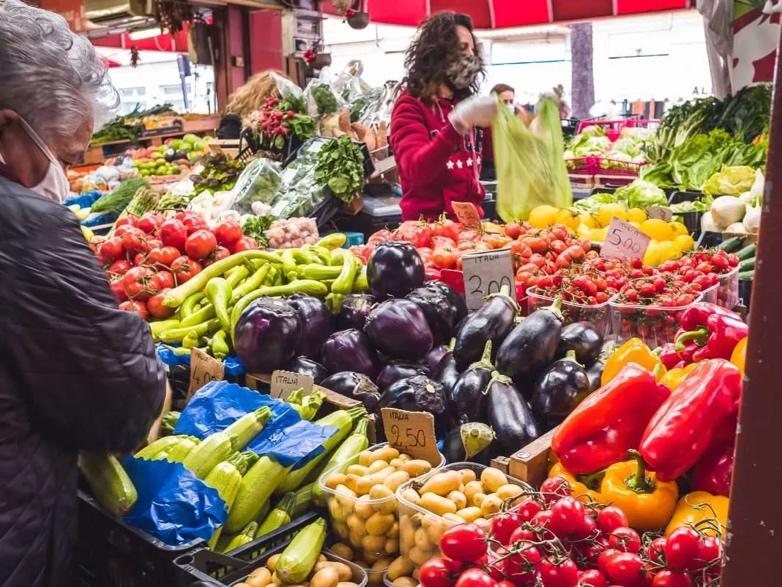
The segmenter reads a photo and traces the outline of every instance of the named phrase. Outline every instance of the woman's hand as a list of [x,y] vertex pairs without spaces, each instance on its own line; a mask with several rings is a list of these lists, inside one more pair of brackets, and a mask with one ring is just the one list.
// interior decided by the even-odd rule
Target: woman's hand
[[498,113],[498,103],[496,97],[484,96],[475,96],[458,103],[449,115],[449,119],[457,131],[461,134],[465,134],[472,128],[476,126],[482,127],[486,127],[490,125]]

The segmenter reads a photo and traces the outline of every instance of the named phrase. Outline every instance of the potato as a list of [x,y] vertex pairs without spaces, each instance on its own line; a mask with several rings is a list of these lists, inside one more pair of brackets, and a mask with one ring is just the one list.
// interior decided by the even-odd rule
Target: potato
[[354,582],[339,582],[336,587],[358,587],[358,585]]
[[400,546],[403,551],[408,551],[415,546],[415,539],[414,535],[415,531],[411,520],[406,516],[400,523]]
[[345,510],[340,504],[336,498],[328,499],[328,505],[329,513],[331,514],[333,521],[338,522],[342,522],[346,519]]
[[426,549],[430,547],[431,542],[427,533],[427,530],[421,527],[416,529],[414,535],[414,545],[419,548]]
[[342,562],[326,560],[319,562],[315,565],[314,570],[316,573],[327,567],[334,568],[337,572],[340,581],[346,581],[352,579],[352,569],[347,565]]
[[503,501],[517,497],[523,493],[523,489],[516,485],[509,483],[498,488],[496,492],[497,497],[498,497]]
[[264,583],[262,579],[258,578],[257,578],[250,577],[246,578],[245,583],[248,587],[264,587],[269,583]]
[[331,473],[324,478],[323,482],[325,486],[331,489],[335,489],[338,485],[346,483],[345,482],[346,477],[343,473]]
[[409,487],[402,492],[402,497],[409,502],[417,505],[420,501],[420,495],[416,490],[411,487]]
[[364,555],[366,562],[365,567],[368,568],[383,556],[383,552],[365,552]]
[[467,502],[466,496],[462,492],[458,491],[451,491],[446,497],[451,500],[456,506],[459,510],[467,506]]
[[394,459],[399,457],[400,454],[398,450],[388,445],[386,445],[371,452],[368,463],[362,462],[359,458],[359,463],[363,465],[368,466],[377,460],[382,460],[387,463]]
[[420,491],[421,495],[430,492],[442,497],[446,496],[452,491],[457,491],[461,483],[461,478],[458,472],[454,471],[443,471],[445,472],[436,473],[427,479]]
[[430,548],[434,545],[440,544],[439,543],[440,538],[445,531],[447,527],[446,525],[438,521],[437,521],[428,526],[426,530],[427,537],[429,543],[425,546]]
[[457,513],[447,513],[442,516],[444,519],[454,523],[455,524],[460,524],[465,522],[464,518]]
[[317,560],[317,562],[325,562],[328,560],[325,555],[321,552],[318,557]]
[[484,493],[495,493],[501,486],[508,484],[508,480],[504,473],[493,467],[490,467],[483,470],[480,477],[481,482],[485,490]]
[[384,557],[375,562],[371,567],[373,571],[378,571],[385,572],[388,567],[393,559],[389,557]]
[[482,511],[480,507],[475,506],[471,506],[459,510],[455,513],[467,522],[472,522],[482,516]]
[[416,459],[406,462],[401,468],[413,478],[427,473],[432,470],[432,465],[428,461],[421,459]]
[[366,553],[380,553],[384,552],[386,538],[383,536],[366,535],[362,539],[361,543],[362,547]]
[[338,485],[335,491],[336,495],[336,499],[341,506],[346,509],[352,510],[355,502],[356,493],[344,485]]
[[390,555],[394,555],[399,553],[399,541],[391,538],[387,538],[384,549],[386,554]]
[[431,558],[433,554],[432,550],[428,549],[423,550],[417,547],[413,547],[408,553],[408,557],[413,563],[417,565],[421,565]]
[[489,523],[489,520],[485,518],[482,517],[477,519],[472,523],[475,523],[477,525],[485,525]]
[[400,469],[404,463],[405,461],[400,458],[395,458],[397,459],[392,459],[388,464],[396,469]]
[[376,535],[385,535],[392,527],[395,521],[395,516],[392,514],[386,514],[378,512],[372,515],[366,522],[366,530],[369,534]]
[[367,474],[371,474],[384,469],[389,466],[388,462],[382,459],[378,459],[373,462],[367,469]]
[[267,559],[266,566],[273,574],[275,571],[277,562],[280,556],[280,554],[276,554],[271,556]]
[[482,484],[478,481],[474,480],[465,484],[463,492],[468,502],[471,503],[474,495],[478,493],[483,493],[483,489]]
[[370,497],[367,495],[362,495],[356,500],[354,504],[354,508],[355,514],[363,520],[365,520],[372,516],[375,512],[375,511],[372,505]]
[[485,499],[483,499],[480,507],[482,513],[484,517],[488,517],[499,512],[502,507],[503,503],[501,499],[495,494],[490,494],[492,495],[487,495]]
[[413,460],[411,456],[409,454],[405,453],[401,453],[397,458],[404,463]]
[[361,477],[357,475],[353,474],[347,474],[345,481],[344,486],[348,488],[355,493],[357,488],[358,481]]
[[315,572],[310,581],[312,587],[336,587],[336,585],[340,580],[339,572],[333,567],[329,566],[325,566]]
[[264,587],[270,583],[272,579],[272,574],[270,570],[265,567],[259,567],[251,572],[247,579],[247,582],[251,580],[255,583],[255,587]]
[[366,450],[359,453],[358,460],[358,464],[367,467],[375,460],[374,453],[368,450]]
[[351,531],[348,536],[348,540],[351,546],[355,548],[362,548],[362,542],[365,535],[357,533]]
[[402,576],[404,577],[399,577],[392,582],[393,587],[417,587],[418,581],[408,576]]
[[388,532],[388,537],[398,539],[399,535],[399,523],[395,520],[393,524],[391,527]]
[[383,585],[383,573],[368,573],[368,584],[374,587],[379,587],[377,586]]
[[338,556],[342,558],[347,560],[352,561],[354,557],[354,554],[351,548],[347,545],[343,543],[338,542],[333,544],[330,548],[333,553]]
[[235,584],[234,587],[249,587],[251,586],[244,582],[240,582]]
[[473,495],[472,500],[472,504],[478,507],[480,507],[483,501],[487,496],[483,493],[477,493]]
[[458,471],[460,475],[462,483],[465,484],[476,480],[476,473],[471,469],[463,469]]
[[402,484],[410,479],[410,474],[403,470],[397,470],[388,476],[383,483],[387,487],[394,491]]
[[348,474],[351,474],[360,476],[368,474],[368,467],[362,465],[354,464],[349,466],[348,466],[345,472]]
[[387,570],[387,577],[392,581],[403,576],[409,575],[414,571],[415,566],[409,559],[404,556],[399,556],[391,562]]
[[457,510],[456,504],[446,498],[430,492],[422,495],[418,505],[423,508],[439,515],[442,515],[449,512],[454,514]]
[[381,470],[359,478],[356,485],[356,493],[360,495],[369,493],[373,486],[383,483],[388,476],[394,472],[394,469],[387,465]]

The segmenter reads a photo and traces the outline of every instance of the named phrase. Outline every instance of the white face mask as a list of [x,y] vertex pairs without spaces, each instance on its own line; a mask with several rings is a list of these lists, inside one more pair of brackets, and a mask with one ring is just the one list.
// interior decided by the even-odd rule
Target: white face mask
[[36,185],[29,188],[33,191],[56,202],[61,203],[69,196],[70,192],[69,182],[62,166],[46,144],[31,126],[20,116],[19,120],[26,133],[46,157],[49,161],[49,165],[46,173],[43,179]]

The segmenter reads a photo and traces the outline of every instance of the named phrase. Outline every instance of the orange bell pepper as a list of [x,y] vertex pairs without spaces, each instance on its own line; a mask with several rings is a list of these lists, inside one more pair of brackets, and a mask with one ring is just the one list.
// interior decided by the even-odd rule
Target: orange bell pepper
[[[562,464],[558,462],[552,466],[549,472],[549,478],[559,476],[567,480],[571,487],[573,496],[579,499],[586,504],[595,502],[606,503],[599,491],[591,489],[587,483],[583,482],[575,475],[566,469]],[[599,488],[599,483],[596,484]]]
[[729,361],[737,367],[743,376],[745,372],[746,354],[748,341],[748,337],[745,337],[739,341],[733,351]]

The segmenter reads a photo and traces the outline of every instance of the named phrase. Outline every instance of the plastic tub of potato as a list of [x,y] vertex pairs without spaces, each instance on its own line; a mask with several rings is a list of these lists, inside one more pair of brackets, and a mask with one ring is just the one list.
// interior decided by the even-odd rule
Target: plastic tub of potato
[[325,472],[318,481],[326,499],[332,531],[338,540],[351,548],[356,562],[366,568],[370,585],[382,585],[383,574],[399,552],[399,526],[396,492],[398,487],[410,481],[424,479],[444,464],[445,458],[440,454],[440,462],[435,464],[404,454],[384,443],[369,448],[347,463]]
[[515,499],[532,490],[526,483],[506,475],[497,469],[475,463],[463,462],[450,464],[422,480],[412,480],[399,487],[397,491],[400,539],[400,561],[394,560],[402,574],[397,574],[396,569],[389,569],[388,579],[392,582],[401,577],[415,577],[414,573],[421,564],[440,554],[439,539],[447,528],[462,523],[488,524],[491,517],[510,506]]

